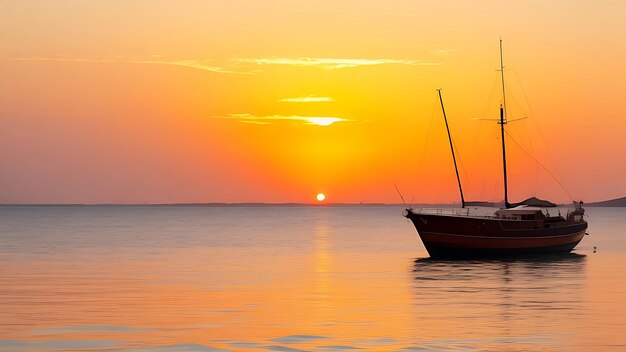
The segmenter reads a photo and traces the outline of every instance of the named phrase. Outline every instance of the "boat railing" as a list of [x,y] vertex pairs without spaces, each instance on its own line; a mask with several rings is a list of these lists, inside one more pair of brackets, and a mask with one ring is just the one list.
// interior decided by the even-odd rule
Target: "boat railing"
[[495,209],[489,208],[475,207],[471,208],[423,208],[417,209],[416,213],[428,214],[449,215],[460,216],[477,217],[475,216],[484,217],[488,217],[493,218],[495,213]]

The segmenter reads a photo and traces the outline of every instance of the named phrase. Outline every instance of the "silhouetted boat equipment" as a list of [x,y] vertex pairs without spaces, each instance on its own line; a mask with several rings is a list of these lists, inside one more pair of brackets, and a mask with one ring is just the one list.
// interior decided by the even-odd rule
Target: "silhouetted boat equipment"
[[502,103],[500,107],[500,120],[503,164],[504,182],[504,208],[487,215],[472,215],[466,205],[484,206],[486,202],[466,202],[464,198],[451,137],[440,89],[438,93],[452,153],[461,200],[462,209],[414,210],[412,208],[406,209],[405,216],[412,221],[426,249],[431,257],[465,257],[534,254],[556,252],[569,252],[579,243],[585,234],[588,225],[584,218],[583,202],[574,202],[574,211],[568,212],[566,216],[550,216],[549,212],[543,213],[541,208],[554,207],[554,203],[533,197],[518,203],[509,204],[508,195],[505,136],[504,126],[507,122],[506,115],[506,100],[504,86],[504,69],[502,55],[502,40],[500,40],[500,54],[502,90]]

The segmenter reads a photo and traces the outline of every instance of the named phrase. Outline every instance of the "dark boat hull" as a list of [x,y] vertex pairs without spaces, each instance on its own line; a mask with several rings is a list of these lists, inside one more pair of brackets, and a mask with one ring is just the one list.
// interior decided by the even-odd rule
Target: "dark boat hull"
[[452,216],[448,215],[422,214],[410,212],[407,216],[413,222],[426,249],[431,257],[440,258],[494,256],[510,256],[565,252],[572,251],[584,236],[587,228],[587,222],[570,222],[566,221],[551,223],[532,221],[506,220],[491,218]]

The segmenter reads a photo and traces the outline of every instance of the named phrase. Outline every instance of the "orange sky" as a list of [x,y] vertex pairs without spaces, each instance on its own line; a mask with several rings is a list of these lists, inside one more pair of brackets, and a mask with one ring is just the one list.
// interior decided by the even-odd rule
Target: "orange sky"
[[[497,200],[502,198],[498,124],[475,119],[498,117],[498,37],[503,36],[510,118],[530,117],[508,126],[512,137],[561,180],[573,197],[591,201],[625,196],[626,104],[622,96],[626,89],[626,4],[622,1],[454,1],[282,1],[67,1],[17,1],[0,3],[0,203],[314,202],[317,192],[325,192],[329,202],[399,202],[394,182],[411,202],[458,202],[451,160],[435,90],[441,87],[461,163],[466,198]],[[570,197],[513,142],[509,142],[511,201],[532,195],[566,202]]]

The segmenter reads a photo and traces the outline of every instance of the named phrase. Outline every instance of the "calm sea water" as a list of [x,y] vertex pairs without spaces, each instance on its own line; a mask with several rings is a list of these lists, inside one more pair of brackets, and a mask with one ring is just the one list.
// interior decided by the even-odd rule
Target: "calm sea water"
[[586,236],[573,254],[529,259],[452,261],[430,260],[412,225],[402,218],[400,207],[229,207],[169,206],[5,206],[0,207],[0,351],[96,350],[117,351],[363,351],[484,350],[503,351],[626,350],[626,209],[589,207],[590,236]]

